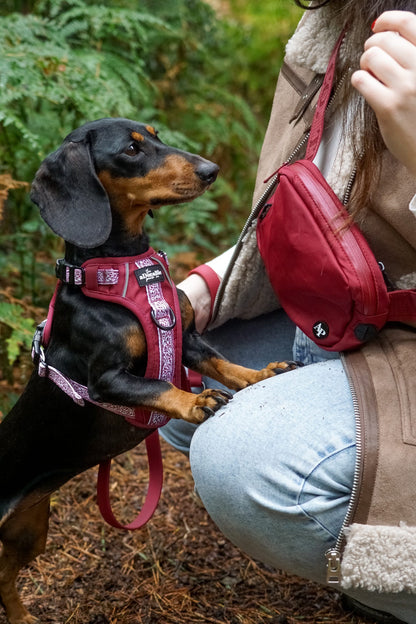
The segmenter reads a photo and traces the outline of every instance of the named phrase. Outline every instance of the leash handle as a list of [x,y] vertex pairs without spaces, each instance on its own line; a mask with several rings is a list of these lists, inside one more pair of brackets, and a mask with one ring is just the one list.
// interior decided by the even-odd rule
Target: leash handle
[[163,466],[158,429],[145,439],[149,466],[149,485],[144,504],[136,517],[131,523],[124,525],[115,518],[111,505],[110,496],[110,481],[111,459],[100,463],[97,482],[97,500],[100,511],[103,518],[106,522],[115,528],[127,530],[136,530],[142,528],[151,518],[159,502],[163,481]]
[[345,35],[346,30],[343,30],[336,43],[330,58],[320,92],[312,124],[306,151],[305,158],[307,160],[313,161],[317,153],[322,137],[324,126],[324,117],[331,93],[339,50]]

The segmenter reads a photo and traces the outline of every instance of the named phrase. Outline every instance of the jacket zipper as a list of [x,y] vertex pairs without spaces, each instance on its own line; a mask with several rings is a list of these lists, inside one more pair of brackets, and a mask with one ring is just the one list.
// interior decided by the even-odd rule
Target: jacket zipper
[[357,171],[357,167],[354,167],[354,168],[349,179],[343,199],[342,203],[345,207],[348,203],[350,198],[353,185],[356,177]]
[[[277,184],[278,180],[278,174],[276,171],[271,177],[268,185],[256,203],[249,215],[243,228],[237,243],[237,245],[242,242],[248,229],[252,222],[258,215]],[[283,163],[282,167],[290,164],[301,150],[309,138],[310,132],[307,132],[295,148],[287,160]]]
[[339,585],[342,577],[341,572],[341,557],[345,539],[344,530],[351,524],[355,511],[361,484],[361,467],[363,454],[362,433],[362,427],[360,415],[358,397],[347,366],[346,367],[345,358],[341,353],[341,360],[344,366],[352,397],[356,431],[356,454],[355,467],[351,495],[346,515],[334,546],[326,551],[325,556],[327,561],[326,565],[327,569],[327,576],[326,580],[328,585]]

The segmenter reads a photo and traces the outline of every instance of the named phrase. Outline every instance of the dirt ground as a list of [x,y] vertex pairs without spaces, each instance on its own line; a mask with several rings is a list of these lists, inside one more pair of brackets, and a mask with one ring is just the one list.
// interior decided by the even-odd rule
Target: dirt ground
[[[337,593],[271,569],[248,558],[224,538],[212,522],[193,494],[193,484],[187,459],[162,441],[165,478],[161,500],[155,515],[144,529],[134,532],[123,532],[110,527],[102,520],[96,502],[95,490],[97,470],[93,469],[72,480],[55,495],[52,506],[47,551],[21,575],[19,584],[25,604],[42,624],[278,624],[372,624],[371,620],[359,619],[342,611]],[[112,462],[112,493],[114,510],[121,521],[131,521],[140,505],[147,485],[147,463],[145,445],[141,446]],[[0,624],[7,624],[4,614],[0,613]]]

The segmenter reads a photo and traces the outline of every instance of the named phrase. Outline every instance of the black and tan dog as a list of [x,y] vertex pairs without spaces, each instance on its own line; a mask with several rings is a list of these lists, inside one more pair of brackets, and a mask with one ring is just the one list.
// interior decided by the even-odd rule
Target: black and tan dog
[[[144,219],[150,209],[192,200],[204,192],[216,179],[218,166],[200,157],[162,144],[153,128],[125,119],[101,119],[87,124],[71,133],[58,150],[45,159],[36,175],[31,196],[48,225],[65,240],[65,260],[76,267],[93,257],[133,257],[147,250],[148,240],[142,229]],[[22,396],[0,426],[0,538],[2,545],[0,560],[0,596],[11,624],[36,622],[22,604],[14,584],[20,569],[44,550],[47,535],[50,494],[75,475],[138,444],[150,433],[149,429],[135,428],[122,417],[92,403],[79,406],[50,379],[39,376],[35,370]],[[90,299],[74,286],[62,283],[58,292],[51,334],[46,353],[46,361],[71,379],[87,386],[90,396],[97,401],[139,406],[198,424],[229,400],[229,394],[217,390],[205,390],[200,395],[186,392],[165,381],[143,378],[147,357],[146,341],[140,324],[130,311],[116,304]],[[186,366],[237,390],[292,367],[285,363],[274,363],[259,372],[229,363],[207,345],[195,330],[192,308],[185,295],[179,292],[183,332],[183,361]]]

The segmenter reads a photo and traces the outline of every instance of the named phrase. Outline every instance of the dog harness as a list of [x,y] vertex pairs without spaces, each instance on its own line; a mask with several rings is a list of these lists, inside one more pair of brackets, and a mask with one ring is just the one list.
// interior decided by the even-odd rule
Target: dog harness
[[49,307],[48,316],[35,335],[32,354],[38,357],[38,372],[40,376],[49,378],[79,405],[85,405],[85,400],[122,416],[132,425],[155,430],[145,439],[149,463],[149,486],[145,502],[139,514],[133,522],[127,525],[121,525],[113,515],[109,495],[109,486],[111,459],[100,463],[97,485],[98,504],[104,519],[114,527],[132,530],[142,527],[153,514],[159,500],[163,479],[163,469],[157,428],[167,423],[170,418],[155,411],[94,401],[90,398],[87,387],[68,378],[45,361],[44,351],[49,341],[57,292],[62,283],[80,287],[85,296],[123,305],[136,315],[144,331],[148,347],[145,377],[165,380],[180,388],[185,384],[182,363],[182,336],[181,317],[178,296],[169,274],[167,256],[162,252],[156,252],[152,248],[136,257],[94,258],[83,263],[80,267],[72,265],[62,259],[57,261],[56,274],[59,280]]

